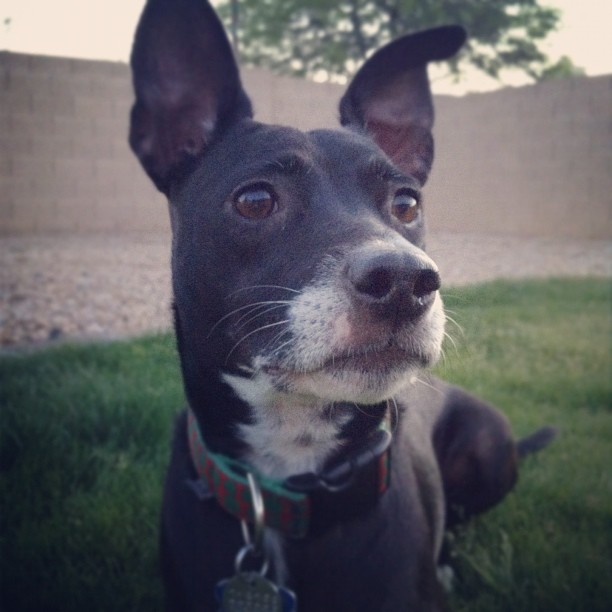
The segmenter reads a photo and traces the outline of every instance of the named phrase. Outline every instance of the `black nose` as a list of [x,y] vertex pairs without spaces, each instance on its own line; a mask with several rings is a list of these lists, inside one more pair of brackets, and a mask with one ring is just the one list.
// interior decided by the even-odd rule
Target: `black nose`
[[347,277],[352,295],[357,302],[370,306],[382,316],[399,316],[414,318],[424,313],[433,303],[435,292],[441,287],[441,281],[435,264],[423,253],[415,247],[414,251],[398,249],[382,249],[364,248],[351,255],[347,269]]

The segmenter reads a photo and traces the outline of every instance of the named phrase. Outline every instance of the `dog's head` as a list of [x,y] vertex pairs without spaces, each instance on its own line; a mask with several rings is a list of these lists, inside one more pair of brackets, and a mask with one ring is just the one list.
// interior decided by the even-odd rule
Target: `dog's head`
[[[255,122],[225,32],[209,4],[203,0],[149,0],[137,31],[132,58],[136,99],[131,118],[130,144],[156,186],[168,196],[173,234],[173,280],[177,333],[187,394],[195,404],[202,383],[213,374],[232,378],[239,394],[291,393],[325,402],[340,401],[375,403],[392,396],[418,368],[432,364],[439,354],[445,324],[436,266],[423,250],[424,224],[421,193],[433,160],[433,110],[426,70],[426,62],[451,57],[464,41],[464,30],[450,25],[398,39],[371,57],[356,75],[340,103],[341,129],[307,132]],[[248,392],[239,382],[249,380]]]

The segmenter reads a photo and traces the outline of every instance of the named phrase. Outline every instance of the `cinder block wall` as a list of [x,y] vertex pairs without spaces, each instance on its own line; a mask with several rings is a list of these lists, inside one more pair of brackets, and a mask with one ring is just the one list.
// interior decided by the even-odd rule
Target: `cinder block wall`
[[[597,238],[612,238],[612,76],[593,78],[579,78],[458,98],[437,96],[436,155],[434,171],[425,192],[429,228],[435,230]],[[148,181],[129,149],[125,140],[132,97],[129,69],[124,64],[21,55],[1,52],[0,63],[0,235],[60,232],[168,231],[167,203]],[[306,129],[335,126],[341,87],[279,77],[262,70],[244,70],[244,80],[259,119]]]
[[436,158],[430,184],[426,193],[431,204],[427,213],[430,227],[448,230],[459,228],[466,231],[588,238],[612,238],[612,75],[593,78],[576,78],[546,82],[537,85],[457,98],[444,96],[437,99]]
[[88,231],[118,231],[137,228],[147,231],[168,229],[166,203],[149,184],[127,147],[126,140],[131,89],[127,67],[123,64],[11,54],[0,52],[0,215],[0,232],[5,234]]

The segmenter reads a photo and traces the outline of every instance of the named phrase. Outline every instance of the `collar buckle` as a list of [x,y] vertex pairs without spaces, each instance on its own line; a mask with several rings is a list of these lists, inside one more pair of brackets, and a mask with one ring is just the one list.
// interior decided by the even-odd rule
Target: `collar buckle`
[[300,493],[311,493],[319,489],[332,493],[336,493],[344,491],[353,485],[360,475],[364,468],[375,461],[388,450],[392,439],[391,433],[386,429],[378,429],[370,438],[364,448],[356,450],[345,459],[326,468],[319,474],[311,472],[291,476],[284,481],[284,485],[290,490]]

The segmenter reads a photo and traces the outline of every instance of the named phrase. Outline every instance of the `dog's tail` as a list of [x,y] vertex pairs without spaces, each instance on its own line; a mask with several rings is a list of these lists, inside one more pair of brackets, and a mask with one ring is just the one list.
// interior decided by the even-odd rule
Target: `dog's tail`
[[516,444],[518,455],[521,459],[531,454],[536,453],[548,446],[557,436],[559,432],[558,428],[553,426],[546,426],[539,429],[533,433],[517,441]]

